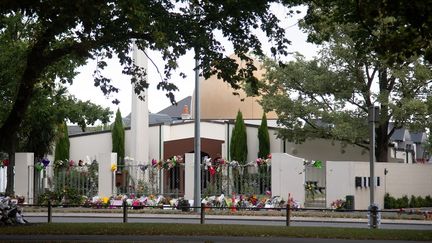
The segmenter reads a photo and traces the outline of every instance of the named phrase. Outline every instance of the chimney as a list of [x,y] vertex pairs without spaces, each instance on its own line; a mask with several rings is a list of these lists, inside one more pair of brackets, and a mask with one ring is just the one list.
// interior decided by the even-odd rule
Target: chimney
[[191,117],[188,106],[186,105],[184,105],[183,110],[181,116],[182,120],[191,119]]

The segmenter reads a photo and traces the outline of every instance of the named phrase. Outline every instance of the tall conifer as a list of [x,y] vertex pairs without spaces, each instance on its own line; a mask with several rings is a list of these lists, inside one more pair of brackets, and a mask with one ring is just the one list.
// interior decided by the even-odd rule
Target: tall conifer
[[59,125],[58,130],[58,138],[55,149],[55,161],[60,160],[68,160],[69,158],[69,154],[70,144],[69,139],[67,126],[66,122],[64,122]]
[[117,164],[120,165],[123,163],[123,160],[125,156],[125,132],[124,130],[122,118],[120,110],[118,109],[116,113],[115,121],[112,127],[112,152],[118,153],[117,154]]
[[242,114],[239,110],[238,112],[232,134],[230,151],[231,159],[237,161],[241,164],[245,164],[247,157],[248,152],[247,145],[247,140],[246,127],[243,119]]
[[260,127],[258,129],[259,150],[258,154],[258,158],[261,158],[266,159],[267,157],[270,153],[270,142],[268,130],[266,114],[264,112],[262,119]]

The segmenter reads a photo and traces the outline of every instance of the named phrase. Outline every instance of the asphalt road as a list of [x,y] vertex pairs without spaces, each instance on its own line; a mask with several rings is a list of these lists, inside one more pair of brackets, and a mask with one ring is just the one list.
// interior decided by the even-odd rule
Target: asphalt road
[[[253,225],[261,225],[284,226],[286,221],[282,220],[254,219],[255,220],[247,219],[228,219],[230,218],[222,219],[216,219],[206,218],[205,224],[230,224]],[[303,226],[326,227],[334,227],[369,228],[366,222],[351,222],[347,221],[343,222],[325,221],[313,221],[293,220],[291,222],[291,226]],[[120,217],[98,217],[93,215],[92,217],[54,216],[52,218],[52,223],[88,223],[97,222],[120,223],[124,220]],[[176,217],[169,218],[165,217],[161,218],[155,217],[129,217],[127,222],[136,223],[178,223],[199,224],[200,222],[199,218],[174,218]],[[415,223],[417,224],[394,223],[382,223],[379,228],[386,229],[401,229],[424,230],[432,230],[432,224],[423,224]],[[26,216],[25,218],[32,223],[42,223],[47,222],[47,217],[37,216]]]
[[240,242],[255,243],[269,242],[276,243],[352,243],[411,243],[416,241],[403,241],[381,240],[357,240],[335,239],[300,238],[272,237],[240,237],[218,236],[154,236],[132,235],[111,235],[107,236],[101,235],[39,235],[35,236],[29,235],[3,235],[0,242],[12,242],[16,241],[25,242],[46,242],[50,241],[61,242],[174,242],[178,243],[183,242],[197,242],[210,243],[208,242],[217,243],[215,242],[228,243]]

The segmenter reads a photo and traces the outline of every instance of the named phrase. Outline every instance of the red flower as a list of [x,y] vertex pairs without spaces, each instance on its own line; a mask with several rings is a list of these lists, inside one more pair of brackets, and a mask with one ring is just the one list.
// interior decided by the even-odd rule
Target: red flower
[[216,173],[216,169],[215,171],[214,167],[211,166],[209,169],[210,175],[212,176]]
[[10,162],[8,159],[4,159],[3,161],[3,165],[6,166],[7,166],[11,163]]

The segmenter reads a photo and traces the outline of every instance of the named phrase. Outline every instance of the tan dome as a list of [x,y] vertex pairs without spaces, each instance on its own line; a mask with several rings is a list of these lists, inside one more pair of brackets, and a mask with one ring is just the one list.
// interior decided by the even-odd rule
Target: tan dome
[[[239,109],[242,113],[244,119],[261,119],[263,114],[263,110],[260,104],[257,102],[261,97],[247,97],[245,92],[241,89],[235,90],[227,83],[213,75],[208,80],[201,80],[200,84],[201,108],[201,119],[235,119]],[[259,62],[255,60],[255,65],[258,70],[253,74],[259,79],[261,79],[266,71],[260,67],[262,66]],[[268,119],[277,119],[275,112],[271,112],[266,114]],[[230,58],[236,58],[238,63],[241,63],[240,59],[233,56]],[[194,98],[193,96],[192,101],[192,109],[193,111]],[[233,92],[236,92],[240,95],[234,95]],[[239,65],[243,66],[244,62]]]

